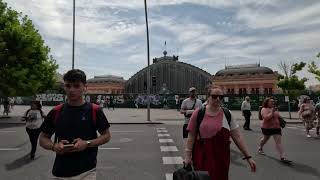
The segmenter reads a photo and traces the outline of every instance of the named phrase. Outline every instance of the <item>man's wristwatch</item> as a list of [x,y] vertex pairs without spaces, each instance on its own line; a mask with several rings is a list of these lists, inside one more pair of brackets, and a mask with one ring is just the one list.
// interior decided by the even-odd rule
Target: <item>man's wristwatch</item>
[[86,141],[87,147],[89,147],[91,143],[91,141]]

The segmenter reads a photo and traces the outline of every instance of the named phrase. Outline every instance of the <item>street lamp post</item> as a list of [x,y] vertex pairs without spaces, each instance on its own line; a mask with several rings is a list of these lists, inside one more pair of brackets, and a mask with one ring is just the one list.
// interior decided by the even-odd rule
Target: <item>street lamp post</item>
[[72,49],[72,69],[74,69],[74,56],[75,42],[75,0],[73,0],[73,34]]
[[147,95],[148,99],[147,104],[147,120],[150,121],[151,121],[150,118],[150,89],[151,85],[150,78],[150,59],[149,42],[149,38],[148,21],[147,8],[147,4],[146,0],[144,0],[145,12],[146,25],[147,41],[147,57],[148,61],[147,72]]

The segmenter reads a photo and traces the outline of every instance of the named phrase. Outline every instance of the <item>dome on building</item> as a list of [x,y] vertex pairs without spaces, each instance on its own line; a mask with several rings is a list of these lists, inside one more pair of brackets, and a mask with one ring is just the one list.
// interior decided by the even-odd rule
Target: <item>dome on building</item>
[[[198,93],[205,93],[205,87],[211,83],[212,79],[212,75],[209,73],[199,68],[189,64],[182,62],[178,61],[178,56],[168,56],[167,57],[165,53],[164,56],[159,58],[154,58],[153,63],[150,67],[150,82],[152,77],[154,77],[156,85],[151,87],[151,93],[155,94],[162,93],[162,89],[165,83],[167,89],[174,94],[189,94],[188,89],[191,87],[195,87],[198,89]],[[146,93],[147,83],[147,72],[148,68],[146,67],[141,70],[132,76],[125,84],[125,93]]]
[[250,75],[257,74],[272,74],[274,73],[273,70],[267,67],[261,67],[260,64],[254,64],[252,65],[246,65],[230,66],[226,66],[226,68],[217,72],[215,75],[216,76],[230,76],[239,75],[252,74]]

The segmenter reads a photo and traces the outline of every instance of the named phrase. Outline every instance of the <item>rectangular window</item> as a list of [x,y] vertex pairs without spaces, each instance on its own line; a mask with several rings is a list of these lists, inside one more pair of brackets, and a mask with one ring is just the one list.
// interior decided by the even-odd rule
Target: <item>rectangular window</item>
[[251,90],[251,94],[255,94],[255,89],[253,87]]
[[272,88],[269,88],[269,94],[273,94]]
[[239,94],[242,94],[243,92],[241,87],[239,90]]
[[259,88],[256,88],[256,94],[259,94]]

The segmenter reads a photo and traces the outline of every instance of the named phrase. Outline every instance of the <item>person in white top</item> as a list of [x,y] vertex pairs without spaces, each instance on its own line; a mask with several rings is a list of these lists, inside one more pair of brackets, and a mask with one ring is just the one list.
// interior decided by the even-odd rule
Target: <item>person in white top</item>
[[248,96],[246,96],[244,101],[242,103],[241,107],[242,115],[243,115],[245,119],[245,123],[243,127],[244,129],[245,130],[251,130],[249,131],[253,130],[250,128],[250,124],[251,110],[250,97]]
[[187,128],[190,118],[195,109],[202,107],[202,101],[199,99],[197,99],[196,92],[196,88],[192,87],[190,89],[189,87],[190,96],[182,102],[181,106],[181,110],[180,111],[182,115],[183,113],[185,117],[185,121],[183,127],[183,138],[187,138],[188,137],[188,133]]
[[42,107],[39,101],[33,101],[31,104],[31,108],[28,110],[26,112],[23,120],[26,121],[26,131],[28,135],[32,146],[30,154],[30,158],[33,159],[35,158],[35,154],[37,147],[38,138],[40,133],[40,127],[42,123],[45,116],[42,110]]

